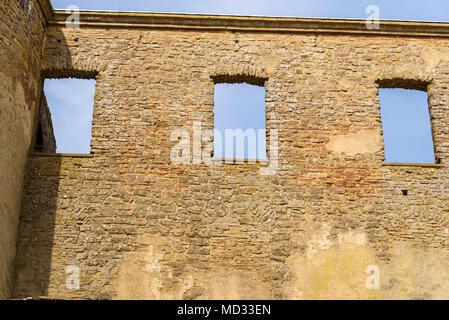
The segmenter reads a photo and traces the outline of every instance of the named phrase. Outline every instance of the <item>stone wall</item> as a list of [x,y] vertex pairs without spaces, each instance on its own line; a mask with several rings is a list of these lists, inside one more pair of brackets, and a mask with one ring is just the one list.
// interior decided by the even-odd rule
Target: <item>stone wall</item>
[[0,292],[0,299],[11,297],[12,288],[13,266],[16,249],[15,245],[17,232],[27,156],[33,141],[41,88],[41,59],[45,34],[46,18],[41,3],[49,5],[48,1],[26,0],[6,0],[0,2],[0,141],[1,145],[0,160]]
[[36,136],[36,140],[34,144],[34,152],[51,153],[56,153],[56,141],[53,126],[51,114],[46,98],[44,93],[42,93],[40,106],[39,109],[38,122],[38,126]]
[[[97,76],[90,156],[33,156],[29,158],[19,235],[16,271],[15,297],[46,296],[51,298],[164,299],[350,299],[422,299],[449,298],[449,178],[448,174],[449,142],[448,88],[449,84],[449,38],[410,35],[278,32],[191,30],[163,28],[84,26],[79,29],[67,29],[55,23],[49,28],[43,68],[51,76]],[[193,123],[200,120],[204,129],[213,127],[214,76],[226,76],[265,79],[267,128],[279,131],[279,169],[272,175],[263,175],[260,170],[273,163],[273,152],[269,164],[202,164],[174,165],[169,158],[175,143],[169,138],[174,130],[184,128],[192,132]],[[380,80],[407,79],[414,83],[429,83],[429,100],[436,156],[442,164],[433,166],[383,166],[384,156],[378,89]],[[374,264],[380,271],[380,290],[371,290],[366,286],[367,272]],[[67,286],[78,270],[80,277],[79,289]]]

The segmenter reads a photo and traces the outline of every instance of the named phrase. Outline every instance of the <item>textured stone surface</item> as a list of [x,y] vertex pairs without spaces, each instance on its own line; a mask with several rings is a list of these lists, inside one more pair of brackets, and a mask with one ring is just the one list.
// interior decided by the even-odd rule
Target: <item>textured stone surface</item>
[[34,138],[33,134],[36,122],[41,88],[41,57],[45,33],[46,21],[37,0],[28,1],[4,0],[0,2],[0,141],[1,145],[0,162],[0,299],[10,297],[12,289],[13,266],[16,249],[15,248],[23,186],[23,180],[26,164],[27,154]]
[[[15,290],[15,297],[142,299],[269,298],[278,299],[449,298],[449,223],[448,130],[449,40],[442,38],[306,34],[86,28],[68,29],[52,26],[48,32],[43,68],[48,76],[97,76],[91,148],[94,157],[29,157],[19,235]],[[194,121],[202,121],[203,128],[213,128],[213,76],[232,79],[241,75],[265,80],[267,129],[279,129],[279,170],[272,176],[260,175],[260,165],[174,165],[170,162],[171,132],[182,127],[191,132]],[[407,85],[429,84],[429,99],[436,156],[447,166],[433,168],[381,166],[384,158],[378,89],[379,84],[396,83],[405,78]],[[366,268],[371,265],[380,267],[381,290],[368,290]],[[79,290],[67,290],[66,267],[79,266],[81,279]]]
[[[41,103],[39,108],[38,123],[38,128],[36,132],[36,140],[34,144],[34,152],[52,153],[56,153],[56,142],[53,127],[52,119],[49,107],[44,93],[42,93],[41,99]],[[39,142],[39,134],[41,139]]]

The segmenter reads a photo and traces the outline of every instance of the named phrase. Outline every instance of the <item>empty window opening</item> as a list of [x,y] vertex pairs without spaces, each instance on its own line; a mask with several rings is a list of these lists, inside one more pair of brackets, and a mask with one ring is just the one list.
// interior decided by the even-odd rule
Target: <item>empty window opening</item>
[[214,141],[214,158],[236,159],[241,160],[245,159],[252,160],[267,160],[266,143],[266,126],[265,95],[264,80],[255,80],[246,81],[242,83],[215,83],[214,108],[214,126],[215,130]]
[[402,192],[403,196],[407,196],[408,194],[408,190],[402,190]]
[[93,108],[95,89],[95,80],[77,79],[46,79],[44,85],[44,91],[51,115],[52,126],[56,143],[56,152],[70,154],[90,154],[90,144],[92,136],[92,128]]
[[412,86],[413,89],[396,88],[391,86],[387,86],[379,90],[384,140],[385,160],[388,163],[435,163],[434,149],[430,118],[427,91],[427,87],[422,85],[419,81],[416,86]]

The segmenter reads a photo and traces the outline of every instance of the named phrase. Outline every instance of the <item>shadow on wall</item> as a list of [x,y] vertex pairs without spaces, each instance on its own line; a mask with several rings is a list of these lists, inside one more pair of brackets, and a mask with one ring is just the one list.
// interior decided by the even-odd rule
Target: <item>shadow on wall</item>
[[37,122],[37,127],[34,142],[34,152],[51,153],[56,153],[56,142],[53,128],[52,119],[50,112],[44,92],[42,92],[41,101],[39,109],[39,114]]
[[27,172],[23,197],[17,244],[17,251],[15,263],[15,277],[13,298],[42,297],[47,296],[51,267],[53,244],[54,246],[54,236],[56,213],[59,195],[59,177],[61,158],[55,157],[31,156],[28,161]]
[[[40,297],[47,296],[50,280],[57,208],[61,197],[59,193],[60,179],[61,157],[35,154],[31,154],[28,158],[23,195],[17,242],[13,298]],[[46,51],[43,55],[55,59],[48,62],[55,69],[49,70],[42,70],[42,79],[49,78],[77,77],[83,74],[74,68],[72,59],[68,53],[68,44],[61,30],[57,29],[49,35],[46,45]],[[36,144],[40,142],[39,137],[39,121],[35,122],[35,144],[31,150],[47,152],[55,152],[54,148],[39,150],[40,146]]]

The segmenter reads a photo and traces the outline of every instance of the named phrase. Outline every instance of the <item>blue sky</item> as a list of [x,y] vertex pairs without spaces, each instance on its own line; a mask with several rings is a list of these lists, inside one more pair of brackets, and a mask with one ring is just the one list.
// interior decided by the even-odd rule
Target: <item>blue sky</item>
[[379,93],[381,106],[381,112],[384,135],[385,156],[387,162],[392,162],[405,163],[409,162],[422,163],[434,163],[435,159],[430,122],[430,117],[428,109],[428,97],[426,92],[414,90],[396,89],[380,89]]
[[[218,147],[220,141],[215,134],[214,142],[216,147],[214,156],[218,158],[257,159],[266,159],[266,139],[258,143],[256,142],[254,151],[252,152],[245,148],[243,152],[239,151],[237,147],[237,139],[226,139],[226,129],[242,129],[243,132],[248,129],[252,130],[254,138],[257,141],[258,134],[258,130],[264,130],[266,117],[265,112],[265,88],[260,86],[245,84],[216,84],[214,92],[214,127],[221,132],[222,142],[221,151]],[[259,151],[263,153],[258,157]]]
[[[369,5],[377,5],[380,10],[380,19],[387,20],[449,21],[449,0],[377,0],[279,0],[275,1],[263,0],[230,0],[226,1],[200,0],[196,1],[180,0],[169,1],[121,0],[51,0],[53,6],[61,10],[73,4],[84,10],[104,10],[191,13],[247,15],[334,18],[353,18],[366,19],[369,15],[365,11]],[[428,120],[420,109],[427,112],[422,93],[411,94],[407,90],[399,91],[383,90],[381,94],[382,103],[388,110],[381,109],[385,133],[397,137],[392,139],[386,139],[386,162],[434,162],[430,128],[419,133],[415,128],[428,124]],[[67,153],[89,153],[89,147],[91,134],[90,127],[91,122],[94,81],[68,80],[59,84],[47,81],[45,90],[55,125],[58,152]],[[245,86],[238,88],[220,88],[216,93],[216,105],[215,112],[221,113],[220,108],[226,110],[216,117],[216,127],[223,129],[230,126],[229,121],[234,119],[245,128],[241,122],[246,122],[246,128],[264,128],[265,124],[260,112],[255,116],[253,112],[261,102],[248,100],[252,90],[258,90],[250,86]],[[398,136],[408,136],[409,140],[398,140]],[[235,101],[239,101],[225,106],[225,101]],[[410,135],[404,134],[410,129]],[[239,118],[234,117],[235,112]],[[398,123],[398,117],[402,122]]]
[[44,89],[51,114],[54,132],[56,140],[57,148],[57,153],[81,153],[79,154],[89,153],[90,149],[90,142],[92,134],[92,126],[93,108],[95,88],[95,80],[69,79],[46,79],[44,83]]
[[191,13],[227,14],[246,15],[283,16],[306,17],[358,18],[366,19],[365,8],[370,5],[377,5],[380,9],[381,19],[417,20],[440,21],[449,21],[449,1],[445,0],[355,0],[236,0],[171,0],[130,0],[126,1],[120,0],[51,0],[55,8],[65,9],[70,5],[76,5],[82,9],[162,12]]

